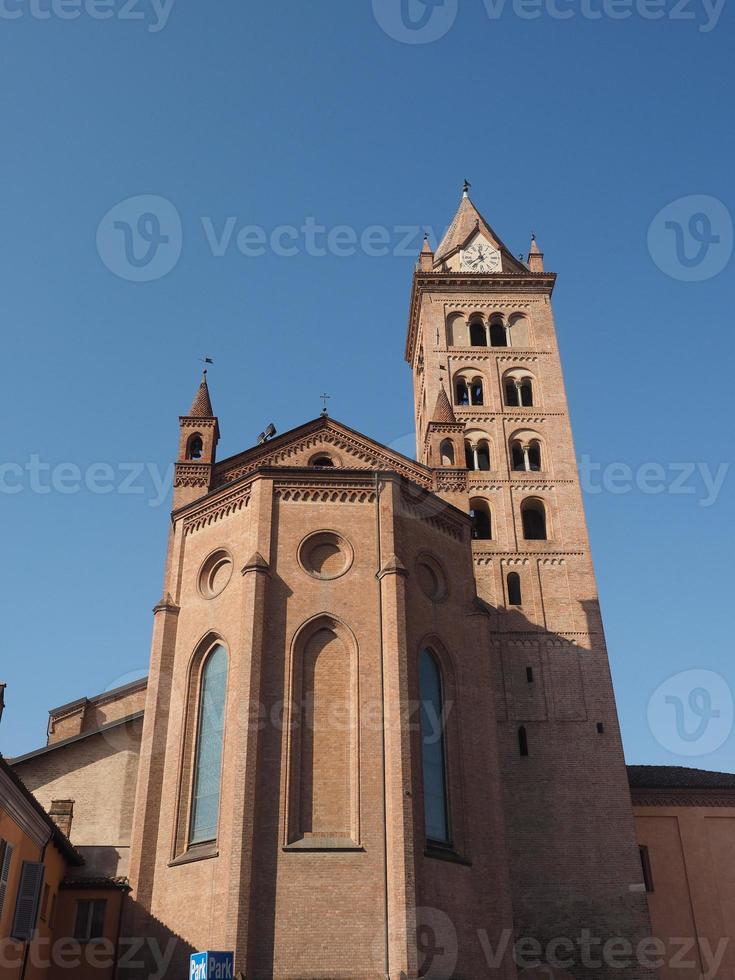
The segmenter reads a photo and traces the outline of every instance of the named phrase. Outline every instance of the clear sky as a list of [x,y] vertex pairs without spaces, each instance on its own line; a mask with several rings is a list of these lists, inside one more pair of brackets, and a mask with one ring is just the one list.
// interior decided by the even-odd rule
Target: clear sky
[[[733,473],[727,471],[718,491],[707,487],[732,457],[733,271],[730,230],[733,205],[733,0],[720,7],[712,0],[451,0],[434,9],[409,0],[342,0],[194,3],[190,0],[0,0],[0,170],[4,420],[1,452],[4,629],[0,675],[9,685],[0,748],[11,756],[43,744],[48,708],[119,684],[147,667],[153,606],[160,596],[169,504],[156,487],[177,450],[177,416],[187,410],[198,382],[201,356],[215,358],[209,377],[222,432],[220,457],[244,449],[271,420],[281,432],[317,415],[326,389],[335,418],[403,451],[413,449],[410,373],[403,356],[411,271],[424,225],[440,232],[453,215],[465,175],[473,182],[473,200],[514,252],[526,252],[533,229],[558,280],[554,303],[579,459],[591,462],[586,504],[627,755],[630,762],[683,762],[708,768],[732,768],[733,608]],[[690,711],[678,744],[661,712],[676,710]],[[127,253],[116,246],[128,234],[136,246]],[[143,194],[165,199],[121,204]],[[693,739],[700,717],[709,734]]]

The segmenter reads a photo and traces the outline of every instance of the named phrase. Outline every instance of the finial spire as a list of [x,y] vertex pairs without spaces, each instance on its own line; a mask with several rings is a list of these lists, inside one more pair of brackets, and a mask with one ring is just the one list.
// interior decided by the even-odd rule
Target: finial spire
[[327,402],[332,398],[328,394],[323,393],[319,396],[323,403],[323,408],[320,414],[323,417],[328,417],[328,413]]
[[214,418],[214,414],[209,393],[206,376],[206,367],[203,372],[201,381],[188,414],[189,418]]
[[543,254],[538,245],[535,234],[532,231],[528,257],[528,268],[533,272],[544,272],[543,259]]
[[467,199],[468,193],[471,186],[470,182],[465,178],[463,186],[463,191],[462,196]]

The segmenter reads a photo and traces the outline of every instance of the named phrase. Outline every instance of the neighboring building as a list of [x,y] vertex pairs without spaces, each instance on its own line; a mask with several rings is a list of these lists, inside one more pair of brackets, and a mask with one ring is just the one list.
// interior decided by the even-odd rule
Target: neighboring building
[[[661,980],[699,980],[701,976],[729,980],[735,977],[735,774],[665,766],[628,766],[637,834],[645,873],[653,934],[667,945],[666,964],[660,971]],[[715,973],[712,968],[713,963],[720,963]]]
[[[122,900],[128,889],[126,882],[84,879],[84,861],[54,820],[43,808],[4,759],[0,755],[0,980],[60,980],[71,975],[82,980],[113,980]],[[67,819],[70,807],[59,807],[59,819]]]
[[87,874],[129,875],[132,893],[125,905],[123,936],[151,937],[173,949],[167,977],[185,976],[187,955],[194,950],[233,950],[243,977],[306,978],[516,977],[509,937],[570,941],[573,976],[639,980],[652,974],[635,960],[590,971],[579,958],[583,935],[638,942],[651,934],[647,903],[590,553],[551,305],[554,281],[534,240],[526,263],[513,256],[464,192],[458,212],[435,254],[426,241],[414,275],[405,355],[413,373],[418,461],[412,460],[323,415],[220,462],[216,458],[219,429],[205,377],[181,426],[163,597],[155,609],[149,681],[53,711],[48,746],[16,760],[17,770],[46,806],[73,801],[72,838],[85,858]]

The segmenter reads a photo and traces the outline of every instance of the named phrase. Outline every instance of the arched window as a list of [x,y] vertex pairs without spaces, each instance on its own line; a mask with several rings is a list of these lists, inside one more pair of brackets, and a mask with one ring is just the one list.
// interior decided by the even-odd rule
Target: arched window
[[441,465],[446,466],[454,466],[455,460],[454,448],[451,440],[446,439],[442,442],[440,447]]
[[201,673],[198,724],[195,752],[189,842],[195,844],[216,840],[219,812],[222,754],[228,666],[226,651],[222,645],[216,645],[208,655]]
[[529,540],[547,540],[547,534],[545,508],[542,501],[535,499],[527,499],[522,502],[521,509],[523,532],[524,539]]
[[511,445],[512,469],[515,471],[523,471],[526,469],[525,456],[522,445],[519,441],[514,441]]
[[471,346],[487,346],[487,335],[484,322],[480,319],[476,319],[470,322],[470,342]]
[[533,399],[532,380],[528,377],[521,378],[517,377],[511,377],[505,383],[505,404],[511,407],[518,407],[522,406],[527,407],[533,406]]
[[494,347],[508,347],[508,342],[506,328],[501,317],[492,318],[490,325],[490,344]]
[[470,501],[470,514],[472,521],[471,535],[474,540],[490,540],[492,537],[492,526],[490,510],[488,504],[484,501],[480,499],[474,499]]
[[511,379],[505,383],[505,399],[506,405],[513,407],[519,406],[520,402],[519,397],[519,390],[515,380]]
[[510,572],[507,577],[507,592],[509,605],[518,606],[522,605],[521,585],[519,573],[514,572]]
[[432,651],[425,649],[420,653],[419,666],[420,708],[425,829],[427,840],[447,845],[451,842],[450,834],[445,747],[444,740],[444,714],[442,677],[440,665]]
[[491,467],[490,460],[490,454],[489,445],[486,440],[481,440],[477,446],[477,469],[481,471],[489,471]]
[[528,741],[527,732],[525,726],[520,726],[518,730],[519,754],[524,757],[529,755]]
[[471,404],[474,405],[481,406],[484,404],[483,393],[483,384],[481,378],[476,378],[472,380],[471,387]]
[[311,465],[317,467],[333,467],[334,463],[330,456],[324,455],[319,455],[312,460]]
[[475,469],[474,455],[474,451],[472,446],[469,440],[465,440],[465,464],[467,469],[471,470]]
[[202,458],[203,452],[203,441],[199,433],[191,436],[188,441],[187,448],[186,458],[190,460],[198,460]]
[[456,395],[456,404],[461,406],[470,404],[470,389],[468,383],[464,378],[460,378],[456,383],[455,389]]
[[532,471],[541,471],[541,454],[540,443],[537,441],[532,441],[528,447],[528,453],[529,469]]

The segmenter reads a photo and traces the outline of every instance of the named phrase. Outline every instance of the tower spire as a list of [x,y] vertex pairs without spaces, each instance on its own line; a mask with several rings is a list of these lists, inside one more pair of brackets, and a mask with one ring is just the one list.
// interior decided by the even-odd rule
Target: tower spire
[[531,272],[544,272],[543,255],[537,243],[535,234],[532,231],[528,259],[528,267]]
[[187,417],[192,418],[213,418],[214,415],[206,377],[207,373],[206,367],[203,371],[201,381],[198,389],[196,393]]

